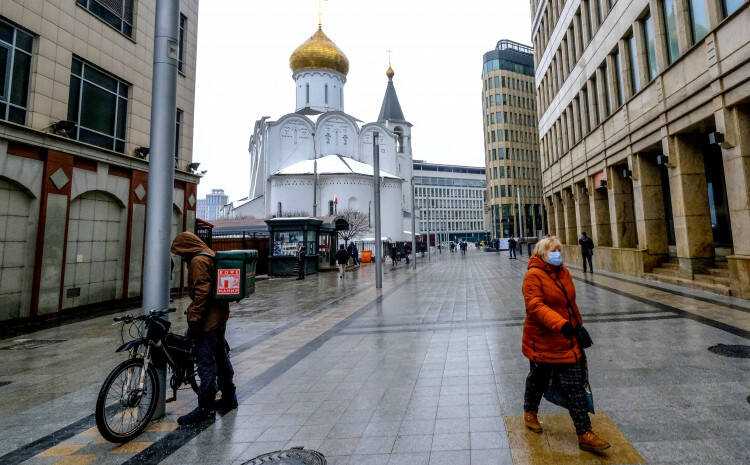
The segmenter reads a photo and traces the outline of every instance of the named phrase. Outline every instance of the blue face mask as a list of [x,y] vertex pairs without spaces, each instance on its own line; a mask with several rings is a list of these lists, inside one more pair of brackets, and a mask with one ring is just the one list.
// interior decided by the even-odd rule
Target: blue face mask
[[549,251],[547,257],[547,263],[548,263],[554,266],[561,266],[563,262],[562,255],[563,254],[559,251]]

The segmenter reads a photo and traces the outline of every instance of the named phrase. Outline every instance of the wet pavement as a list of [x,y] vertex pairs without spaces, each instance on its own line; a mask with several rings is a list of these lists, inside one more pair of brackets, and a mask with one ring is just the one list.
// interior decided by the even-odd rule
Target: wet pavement
[[[588,352],[591,381],[597,412],[593,423],[615,446],[602,458],[578,450],[569,417],[543,400],[541,412],[547,431],[541,436],[526,432],[519,422],[528,363],[519,350],[524,310],[520,289],[526,261],[471,250],[466,257],[444,253],[420,264],[418,272],[386,266],[383,291],[374,290],[372,267],[364,267],[341,282],[334,273],[319,274],[302,281],[284,279],[259,282],[255,295],[233,309],[229,335],[241,406],[201,429],[178,429],[175,419],[196,404],[191,391],[181,391],[176,402],[167,405],[167,417],[152,424],[140,438],[119,448],[106,442],[97,434],[92,415],[97,392],[106,374],[124,356],[113,353],[121,338],[109,315],[0,342],[0,464],[192,464],[240,464],[260,454],[298,445],[323,452],[331,465],[510,464],[545,463],[750,464],[747,440],[750,435],[750,359],[725,357],[709,351],[710,345],[750,345],[750,304],[610,276],[576,277],[578,302],[596,344]],[[19,339],[30,339],[20,350],[1,350]],[[175,332],[185,327],[181,316],[176,317]]]

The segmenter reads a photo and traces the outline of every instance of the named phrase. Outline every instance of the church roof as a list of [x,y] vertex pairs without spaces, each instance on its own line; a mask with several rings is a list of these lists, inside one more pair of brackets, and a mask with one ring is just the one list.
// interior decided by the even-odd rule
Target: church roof
[[378,119],[378,122],[382,123],[386,121],[399,122],[406,122],[393,82],[394,71],[390,65],[387,71],[388,83]]
[[[351,174],[373,176],[374,171],[372,166],[358,161],[351,158],[339,155],[328,155],[317,159],[317,173],[320,175],[345,174]],[[315,173],[315,160],[303,160],[277,171],[274,175],[302,175]],[[381,170],[379,175],[384,178],[399,179],[399,177]]]

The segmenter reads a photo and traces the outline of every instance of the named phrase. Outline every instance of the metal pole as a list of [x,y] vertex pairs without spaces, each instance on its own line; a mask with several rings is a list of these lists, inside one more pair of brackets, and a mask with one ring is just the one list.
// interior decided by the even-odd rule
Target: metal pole
[[[519,202],[516,206],[515,213],[515,235],[516,237],[520,237],[520,228],[519,230],[520,225],[519,221],[520,209],[520,200]],[[516,188],[517,197],[518,195],[518,188]]]
[[425,210],[426,214],[426,221],[427,241],[426,241],[428,261],[431,261],[431,251],[430,253],[431,238],[430,234],[431,228],[430,219],[431,221],[430,208],[430,199],[429,194],[430,190],[428,188],[426,196],[426,206]]
[[[177,76],[179,0],[157,0],[156,7],[153,67],[152,98],[150,129],[150,145],[144,264],[143,293],[143,308],[146,313],[156,310],[165,310],[169,308],[170,286],[170,242],[175,160],[176,82]],[[166,387],[165,382],[165,367],[158,369],[162,395],[157,404],[156,419],[164,416]]]
[[412,243],[413,263],[413,267],[416,271],[417,265],[416,236],[416,219],[415,198],[415,194],[414,179],[412,175],[411,184],[411,215]]
[[380,179],[379,156],[379,147],[378,143],[379,133],[375,131],[373,137],[373,192],[374,196],[375,250],[376,289],[382,289],[382,243],[381,224]]
[[523,209],[522,210],[521,200],[520,187],[517,187],[517,201],[519,216],[519,230],[520,232],[519,237],[526,237],[525,222],[525,213]]
[[314,187],[313,210],[313,218],[317,217],[318,203],[317,198],[318,200],[318,179],[317,164],[317,160],[316,139],[315,132],[312,132],[313,140],[314,162]]

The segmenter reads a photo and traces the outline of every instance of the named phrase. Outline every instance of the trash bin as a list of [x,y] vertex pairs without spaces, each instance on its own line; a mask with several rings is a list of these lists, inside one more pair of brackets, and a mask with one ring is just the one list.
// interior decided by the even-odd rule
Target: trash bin
[[221,301],[236,302],[248,297],[255,292],[256,269],[258,253],[257,250],[234,250],[216,252],[215,260],[215,299]]

